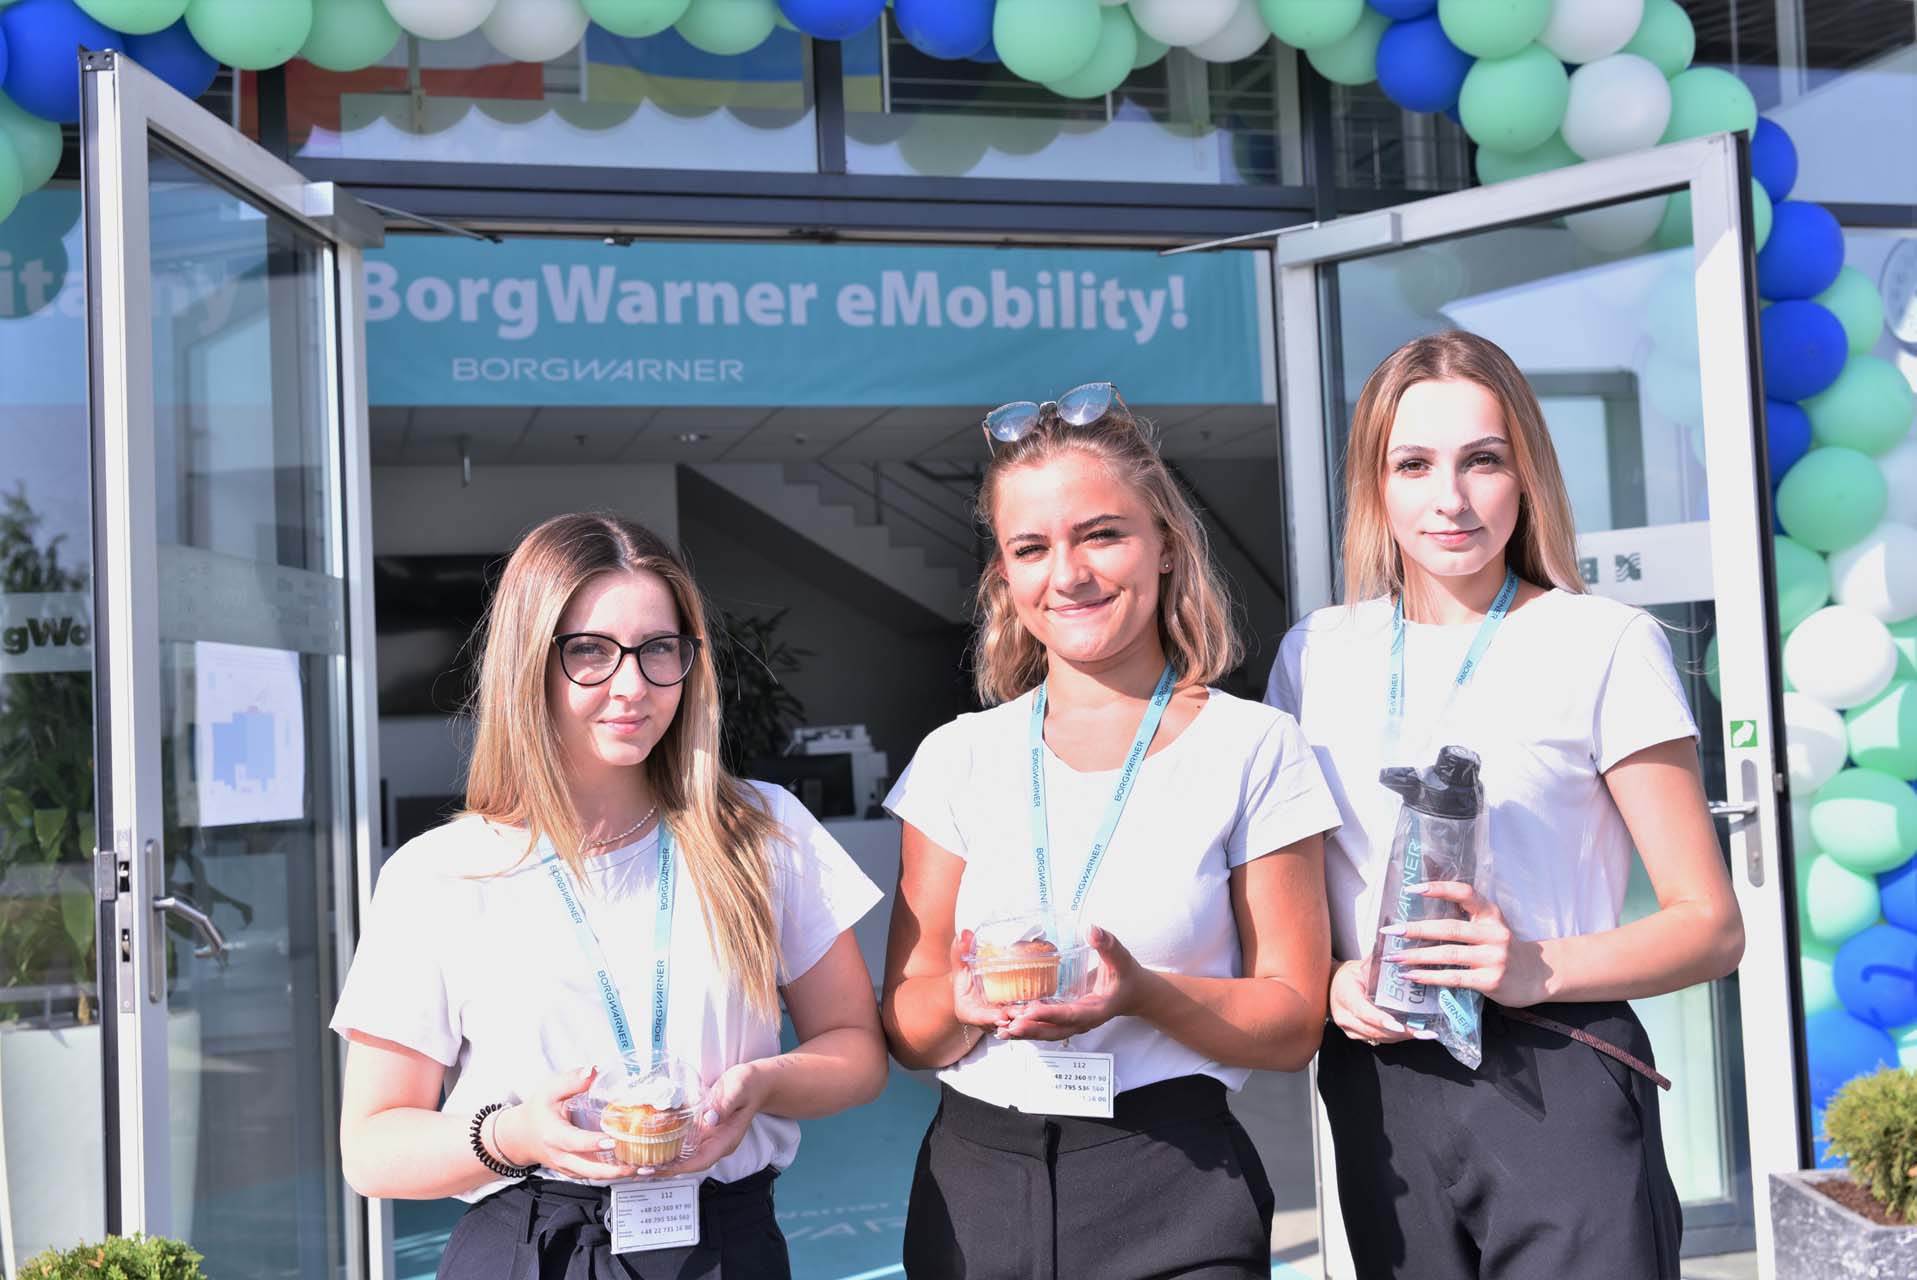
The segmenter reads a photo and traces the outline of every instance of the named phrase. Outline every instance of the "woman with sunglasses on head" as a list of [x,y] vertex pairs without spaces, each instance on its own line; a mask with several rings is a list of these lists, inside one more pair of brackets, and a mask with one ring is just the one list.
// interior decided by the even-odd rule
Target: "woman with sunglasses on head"
[[[1704,799],[1693,721],[1663,631],[1641,610],[1586,594],[1576,565],[1571,507],[1538,400],[1506,353],[1479,336],[1450,331],[1408,342],[1374,371],[1357,403],[1346,456],[1345,604],[1316,611],[1283,641],[1267,700],[1299,717],[1338,798],[1343,824],[1327,842],[1327,875],[1336,959],[1318,1079],[1334,1138],[1340,1203],[1360,1280],[1619,1277],[1677,1280],[1681,1210],[1663,1155],[1652,1049],[1628,1002],[1726,975],[1742,955],[1742,923]],[[1422,896],[1450,904],[1440,917],[1386,926],[1409,949],[1383,946],[1380,909],[1401,801],[1379,779],[1387,765],[1427,766],[1449,744],[1477,754],[1489,828],[1489,896],[1458,880],[1426,882]],[[1474,1071],[1370,998],[1391,966],[1416,988],[1481,993],[1482,1062]],[[1649,917],[1619,926],[1635,846],[1660,905]]]
[[[1204,528],[1146,432],[1109,384],[1089,384],[1048,403],[1001,406],[984,423],[992,453],[977,501],[995,548],[979,582],[974,677],[986,711],[961,716],[928,736],[886,803],[906,825],[882,1006],[893,1055],[907,1067],[938,1069],[942,1103],[918,1153],[903,1254],[909,1277],[1026,1277],[1269,1276],[1272,1193],[1255,1150],[1225,1102],[1254,1068],[1301,1069],[1322,1035],[1327,954],[1320,839],[1337,815],[1292,718],[1209,687],[1240,660],[1224,585],[1208,554]],[[969,966],[1001,943],[1014,968],[982,982]],[[1083,982],[1065,976],[1086,960]]]
[[[385,865],[332,1026],[349,1040],[340,1133],[347,1180],[365,1196],[396,1198],[457,1197],[475,1203],[454,1229],[438,1274],[463,1280],[543,1280],[585,1276],[776,1277],[789,1274],[784,1240],[774,1220],[771,1183],[798,1147],[798,1121],[869,1102],[884,1085],[884,1052],[868,975],[848,929],[881,895],[819,823],[782,789],[731,777],[719,758],[720,709],[702,598],[679,557],[657,536],[624,519],[586,514],[555,517],[531,531],[512,554],[485,615],[466,813],[404,845]],[[567,1104],[610,1075],[682,1060],[703,1096],[670,1098],[648,1083],[628,1109],[645,1118],[690,1108],[699,1139],[692,1152],[653,1168],[634,1166],[663,1144],[624,1142],[570,1122]],[[664,1228],[637,1229],[641,1209],[665,1201],[680,1211]],[[797,1048],[780,1053],[780,999],[796,1028]]]

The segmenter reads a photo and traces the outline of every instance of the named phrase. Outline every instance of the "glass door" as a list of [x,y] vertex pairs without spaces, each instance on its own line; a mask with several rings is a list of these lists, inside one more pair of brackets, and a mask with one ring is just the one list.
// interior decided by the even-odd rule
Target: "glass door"
[[360,1206],[343,1187],[336,1144],[339,1050],[324,1029],[350,948],[371,840],[372,716],[360,249],[379,240],[380,225],[347,196],[303,179],[122,56],[84,57],[82,139],[96,559],[94,591],[101,985],[106,1027],[108,1230],[172,1234],[203,1253],[208,1274],[298,1277],[363,1275],[366,1251]]
[[[1294,598],[1300,614],[1335,598],[1343,442],[1363,380],[1404,340],[1446,328],[1474,331],[1504,346],[1537,388],[1575,505],[1581,571],[1589,590],[1648,608],[1665,623],[1703,735],[1704,771],[1748,930],[1746,957],[1733,977],[1636,1005],[1675,1088],[1662,1102],[1665,1145],[1686,1213],[1686,1254],[1746,1252],[1767,1245],[1765,1175],[1800,1165],[1799,1112],[1780,827],[1786,771],[1779,727],[1769,514],[1755,351],[1748,165],[1743,140],[1724,134],[1277,234],[1275,244]],[[1320,1143],[1327,1258],[1334,1276],[1342,1253],[1329,1140]],[[1626,903],[1627,919],[1656,908],[1640,868]]]

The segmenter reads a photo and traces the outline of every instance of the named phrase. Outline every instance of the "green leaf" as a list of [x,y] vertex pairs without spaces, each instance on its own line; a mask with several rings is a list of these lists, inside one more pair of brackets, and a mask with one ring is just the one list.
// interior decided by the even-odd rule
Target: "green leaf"
[[84,956],[92,945],[95,927],[95,901],[93,895],[78,889],[70,889],[60,895],[61,915],[68,939],[73,944],[74,950]]
[[65,834],[69,811],[63,807],[36,809],[33,814],[34,835],[50,860],[57,858]]
[[8,788],[4,795],[5,804],[13,821],[22,826],[30,826],[32,819],[32,807],[25,793],[15,788]]

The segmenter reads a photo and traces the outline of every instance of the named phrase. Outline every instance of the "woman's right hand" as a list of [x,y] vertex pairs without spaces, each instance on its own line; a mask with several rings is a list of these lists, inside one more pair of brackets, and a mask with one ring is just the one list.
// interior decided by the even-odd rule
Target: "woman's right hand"
[[613,1139],[601,1133],[584,1130],[570,1123],[564,1101],[589,1089],[597,1068],[587,1067],[550,1075],[525,1101],[505,1109],[495,1117],[490,1131],[497,1154],[510,1164],[543,1166],[572,1177],[595,1181],[611,1181],[635,1176],[634,1167],[601,1158],[614,1149]]
[[1376,955],[1369,960],[1342,962],[1334,969],[1329,989],[1329,1010],[1333,1022],[1348,1038],[1372,1044],[1392,1043],[1421,1037],[1390,1014],[1378,1008],[1368,997],[1369,977],[1376,967]]

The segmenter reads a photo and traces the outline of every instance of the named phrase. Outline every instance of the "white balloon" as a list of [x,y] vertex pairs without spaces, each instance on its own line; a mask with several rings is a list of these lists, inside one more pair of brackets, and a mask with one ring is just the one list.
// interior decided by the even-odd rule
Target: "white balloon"
[[482,34],[500,52],[520,62],[543,63],[557,58],[577,48],[591,20],[580,0],[497,0],[497,6],[481,26]]
[[1249,57],[1263,47],[1272,37],[1271,29],[1265,22],[1256,0],[1239,0],[1237,10],[1221,31],[1208,39],[1189,46],[1192,53],[1204,61],[1230,63]]
[[1581,67],[1570,76],[1570,94],[1562,127],[1563,138],[1570,149],[1586,160],[1640,150],[1658,144],[1668,124],[1673,106],[1670,85],[1654,63],[1635,54],[1619,53]]
[[1829,560],[1835,602],[1863,610],[1886,623],[1902,622],[1917,615],[1917,528],[1889,520],[1882,522],[1860,542],[1830,555]]
[[1863,610],[1845,605],[1832,605],[1816,611],[1784,640],[1784,667],[1792,684],[1799,693],[1835,710],[1846,710],[1870,701],[1887,687],[1895,673],[1897,653],[1886,624]]
[[1660,195],[1567,215],[1564,222],[1579,241],[1596,251],[1606,253],[1624,253],[1638,248],[1654,235],[1663,218],[1669,196]]
[[1587,64],[1615,53],[1629,43],[1642,21],[1645,0],[1555,0],[1551,17],[1537,42],[1566,63]]
[[1783,701],[1790,785],[1797,794],[1807,795],[1821,787],[1841,770],[1849,754],[1845,722],[1837,712],[1803,694],[1786,692]]
[[1898,443],[1875,459],[1887,482],[1889,497],[1885,519],[1901,524],[1917,527],[1917,434]]
[[389,13],[404,30],[423,39],[442,40],[458,38],[478,29],[494,9],[497,0],[384,0]]
[[1687,257],[1682,263],[1672,263],[1651,287],[1643,309],[1644,330],[1657,348],[1662,349],[1674,359],[1696,362],[1699,354],[1695,273],[1692,262]]
[[1239,9],[1239,0],[1130,0],[1131,15],[1140,29],[1161,43],[1179,47],[1195,45],[1218,35],[1233,20]]

